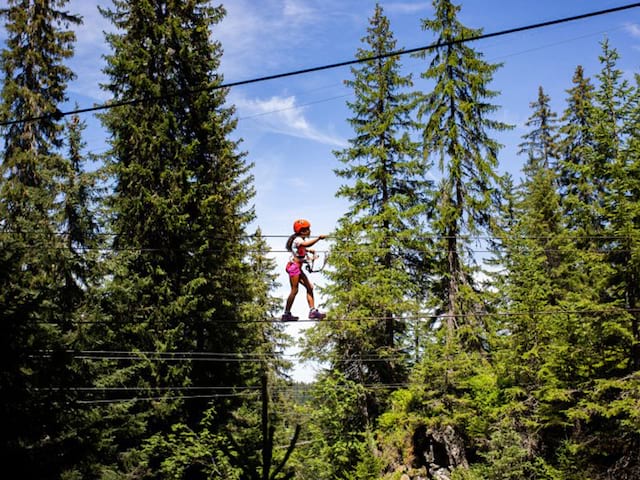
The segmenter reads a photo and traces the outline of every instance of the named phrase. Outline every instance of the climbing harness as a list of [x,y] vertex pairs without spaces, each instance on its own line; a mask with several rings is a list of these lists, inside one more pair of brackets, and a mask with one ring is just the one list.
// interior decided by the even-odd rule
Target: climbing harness
[[321,272],[327,264],[328,257],[327,252],[323,252],[321,265],[316,265],[316,261],[320,260],[320,254],[313,252],[315,253],[308,253],[305,262],[305,269],[310,273]]

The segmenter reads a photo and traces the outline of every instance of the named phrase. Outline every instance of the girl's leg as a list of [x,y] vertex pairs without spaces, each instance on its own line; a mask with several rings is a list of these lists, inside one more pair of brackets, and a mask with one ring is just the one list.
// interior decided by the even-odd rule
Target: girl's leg
[[293,303],[298,292],[298,287],[300,279],[299,275],[294,276],[290,276],[290,280],[291,290],[289,295],[286,301],[285,312],[290,313]]
[[306,289],[307,293],[307,299],[310,309],[309,315],[309,319],[318,319],[320,320],[325,318],[326,314],[320,312],[316,309],[314,304],[313,285],[303,272],[300,277],[300,281]]
[[314,301],[313,286],[311,282],[308,278],[304,272],[300,276],[300,283],[305,287],[306,291],[306,295],[308,304],[310,309],[313,309],[315,306]]

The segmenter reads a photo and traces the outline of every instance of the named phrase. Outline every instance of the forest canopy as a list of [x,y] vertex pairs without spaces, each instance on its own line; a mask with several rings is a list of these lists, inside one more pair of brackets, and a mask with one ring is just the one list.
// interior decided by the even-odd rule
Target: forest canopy
[[[529,110],[514,146],[500,143],[517,126],[507,121],[495,79],[505,64],[485,58],[481,43],[468,41],[485,33],[481,25],[467,26],[463,4],[436,0],[417,25],[429,47],[402,56],[391,18],[380,3],[366,12],[367,24],[345,78],[348,137],[333,149],[335,196],[346,205],[328,235],[330,246],[320,277],[326,319],[310,323],[298,340],[281,320],[280,273],[284,266],[262,231],[256,209],[264,183],[256,182],[257,158],[239,136],[235,97],[221,70],[224,46],[217,36],[227,17],[226,7],[201,0],[114,0],[98,12],[111,27],[103,34],[108,50],[99,68],[105,79],[99,86],[109,100],[97,108],[70,107],[70,85],[79,75],[70,67],[78,46],[75,30],[84,20],[67,0],[8,0],[0,12],[3,22],[0,101],[0,314],[2,363],[0,389],[1,449],[4,469],[37,479],[159,479],[316,480],[633,479],[640,478],[640,72],[623,71],[617,48],[606,36],[599,41],[598,70],[591,75],[576,63],[563,99],[552,99],[544,84],[530,92]],[[318,362],[320,370],[311,384],[292,380],[293,358]],[[523,165],[517,176],[502,169],[505,150],[515,150]],[[87,130],[94,121],[105,131],[108,146],[98,153]],[[420,65],[417,76],[403,67],[409,60]],[[285,353],[299,345],[300,357]]]

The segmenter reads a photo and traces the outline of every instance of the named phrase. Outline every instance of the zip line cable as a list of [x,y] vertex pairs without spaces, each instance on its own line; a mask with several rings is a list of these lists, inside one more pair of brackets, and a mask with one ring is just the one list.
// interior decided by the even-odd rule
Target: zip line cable
[[[613,30],[617,30],[623,28],[623,26],[611,29],[601,30],[596,32],[578,36],[528,49],[502,55],[488,59],[488,61],[495,61],[549,48],[563,44],[569,43],[578,40],[608,33]],[[317,100],[278,109],[242,116],[237,118],[238,121],[251,120],[255,118],[291,110],[296,110],[308,106],[326,102],[345,97],[354,96],[353,92],[350,93],[328,97]],[[110,147],[106,146],[96,150],[92,150],[84,153],[89,156],[94,155],[99,155],[107,151]],[[339,83],[323,87],[307,90],[302,93],[319,90],[337,85],[342,85]],[[92,144],[91,139],[86,142]]]
[[[455,239],[468,242],[497,242],[534,240],[547,241],[556,240],[558,236],[546,235],[465,235],[454,236],[424,233],[417,238],[410,239],[414,243],[425,243],[432,241]],[[190,247],[141,247],[129,246],[125,247],[101,246],[88,246],[79,244],[72,246],[79,251],[120,252],[185,252],[216,253],[224,250],[212,248],[201,249],[197,244]],[[634,241],[634,235],[612,235],[608,234],[594,235],[572,235],[568,233],[565,240],[570,243],[579,240],[597,240],[607,242],[615,242]],[[0,230],[0,239],[4,236],[17,236],[43,234],[59,237],[70,235],[65,231],[55,231],[49,232],[42,230],[21,231],[11,230]],[[398,246],[392,245],[388,247],[380,247],[373,244],[356,244],[340,250],[346,253],[361,252],[385,252]],[[622,249],[613,246],[609,247],[580,249],[581,252],[605,253],[612,252],[619,253],[636,251],[632,248]],[[439,252],[448,253],[452,250],[442,247],[427,245],[423,248],[405,246],[402,250],[420,252]],[[492,253],[505,249],[496,244],[492,250],[485,248],[480,249],[460,244],[460,248],[473,253]],[[240,239],[287,239],[290,235],[263,235],[248,234],[239,236]],[[246,253],[257,253],[264,252],[274,254],[288,254],[289,250],[268,247],[264,250],[242,250]],[[52,240],[50,245],[38,245],[38,247],[53,250],[69,250],[68,245],[55,244]],[[109,232],[95,233],[94,238],[116,237],[120,234]],[[562,252],[561,247],[547,248],[542,245],[534,245],[535,248],[542,249],[546,252]],[[326,241],[338,240],[344,242],[350,240],[353,244],[353,239],[325,236]],[[209,240],[226,240],[225,236],[207,235],[203,237]],[[512,249],[522,251],[531,250],[525,245],[511,245]],[[315,249],[316,253],[328,254],[335,251],[330,249]],[[392,235],[384,235],[380,240],[393,240],[398,237]],[[367,240],[366,236],[356,240]]]
[[192,395],[184,396],[180,395],[168,396],[156,396],[138,397],[114,399],[92,400],[78,400],[74,402],[66,402],[70,404],[100,404],[123,403],[130,402],[149,401],[172,400],[206,399],[219,398],[233,398],[253,395],[252,391],[248,393],[239,392],[235,393],[225,393],[201,395]]
[[[532,48],[498,56],[486,59],[489,61],[495,61],[549,48],[598,35],[606,34],[611,31],[620,29],[625,27],[621,26],[611,29],[601,30],[596,32],[569,38],[564,40],[551,43]],[[282,112],[287,111],[300,109],[304,107],[317,104],[335,100],[341,98],[353,96],[353,92],[344,94],[329,97],[325,97],[317,100],[282,108],[238,117],[237,121],[252,120],[255,118]],[[87,151],[84,155],[100,155],[111,148],[106,146],[99,149]],[[332,87],[336,85],[342,85],[341,82],[323,87],[306,90],[302,93],[306,93]],[[92,140],[87,140],[88,145],[92,143]]]
[[354,93],[349,93],[326,98],[301,104],[274,110],[266,111],[241,117],[238,117],[237,121],[249,119],[253,119],[259,117],[296,109],[329,101],[342,98],[349,97],[354,95]]
[[[498,240],[513,239],[524,240],[528,239],[545,240],[551,240],[558,237],[555,235],[509,235],[505,236],[491,235],[472,235],[468,234],[452,235],[446,235],[422,233],[418,241],[458,239],[468,241]],[[63,230],[51,231],[35,229],[33,230],[0,230],[0,235],[28,235],[41,233],[56,236],[64,236],[71,233]],[[608,240],[627,240],[633,237],[629,235],[599,234],[585,235],[571,235],[569,232],[568,237],[572,239],[581,240],[597,239]],[[291,234],[245,234],[237,236],[238,238],[247,239],[256,239],[260,238],[265,239],[285,239],[289,238]],[[334,236],[326,235],[324,240],[332,240],[349,241],[366,239],[368,237],[343,237],[339,238]],[[114,237],[121,234],[110,232],[98,232],[92,235],[98,237]],[[205,235],[204,238],[212,240],[223,240],[229,238],[223,235]],[[378,238],[382,240],[387,240],[397,238],[393,235],[386,235]],[[315,237],[312,234],[310,238]]]
[[[219,253],[226,250],[220,249],[199,249],[159,247],[155,248],[125,247],[93,247],[77,246],[73,249],[76,253],[85,252],[99,252],[103,253],[116,252],[150,253],[157,252],[193,252],[197,250],[198,254],[209,253]],[[425,246],[424,248],[408,247],[403,248],[401,252],[434,253],[458,253],[463,249],[465,253],[488,254],[494,254],[505,251],[505,248],[486,249],[472,248],[461,246],[459,250]],[[637,252],[639,248],[606,248],[581,248],[573,253],[631,254]],[[512,247],[513,252],[524,253],[535,251],[542,253],[567,253],[561,248],[547,248],[541,245],[530,247],[522,246]],[[372,255],[385,253],[389,252],[390,248],[360,246],[342,250],[345,255],[364,252]],[[292,254],[287,250],[276,250],[272,249],[258,250],[246,250],[242,253],[249,254]],[[52,245],[46,246],[38,245],[39,249],[50,251],[70,251],[69,247],[62,245],[56,246]],[[335,250],[314,250],[318,253],[335,257]],[[31,244],[21,248],[34,248]],[[394,253],[399,255],[399,251]]]
[[[205,390],[207,389],[220,391],[227,390],[227,392],[192,395],[170,395],[121,398],[103,399],[78,399],[66,402],[70,404],[99,404],[163,400],[181,400],[211,398],[253,397],[257,400],[261,400],[257,395],[263,388],[258,386],[188,387],[104,387],[68,387],[47,387],[33,389],[41,393],[49,392],[104,393],[115,392],[122,393],[139,391],[140,392],[161,391],[172,392]],[[411,383],[397,383],[358,384],[350,385],[335,385],[334,388],[342,390],[350,390],[354,388],[362,388],[367,391],[395,389],[412,387]],[[293,384],[285,386],[270,386],[270,392],[282,394],[305,395],[309,390],[308,384],[300,385]]]
[[[50,358],[60,353],[66,354],[74,359],[83,360],[123,360],[189,362],[199,361],[212,362],[239,362],[262,363],[275,360],[284,362],[303,359],[300,354],[265,354],[261,355],[251,354],[212,352],[163,352],[159,351],[153,352],[128,351],[82,350],[66,350],[59,352],[48,350],[33,353],[28,356],[35,358]],[[339,360],[346,363],[363,362],[374,362],[400,360],[404,358],[398,355],[397,351],[393,355],[365,354]]]
[[[240,391],[242,392],[221,393],[217,393],[198,395],[190,395],[152,396],[108,399],[76,400],[67,403],[80,405],[122,403],[128,402],[149,401],[174,400],[204,399],[221,398],[254,397],[258,401],[262,400],[256,396],[257,391]],[[375,390],[396,389],[412,386],[408,384],[373,384],[369,386],[358,384],[357,386],[369,391]],[[280,393],[286,393],[303,394],[307,391],[304,387],[297,391],[293,389],[277,392]],[[335,386],[335,388],[344,388],[342,389],[352,388],[352,386],[344,385],[342,386]]]
[[[253,398],[257,401],[262,401],[258,394],[261,387],[234,386],[228,387],[229,393],[213,393],[197,395],[169,395],[103,399],[77,399],[68,401],[64,403],[77,405],[106,404],[145,401],[178,400],[225,398],[240,397]],[[389,383],[367,384],[355,383],[351,385],[333,385],[332,388],[343,390],[351,390],[358,388],[368,392],[379,390],[410,388],[420,389],[421,385],[414,383],[402,382],[404,383]],[[304,398],[311,395],[310,384],[282,386],[274,386],[270,387],[271,392],[283,395],[290,394]],[[91,393],[100,391],[102,389],[90,390],[73,387],[50,387],[34,389],[40,393],[61,391],[62,392],[71,392],[76,391],[80,393],[84,392]],[[166,388],[168,392],[188,391],[188,387]],[[165,387],[151,387],[146,390],[140,387],[139,391],[164,390]],[[128,389],[124,387],[119,390],[112,390],[123,392],[134,391],[135,387]],[[310,418],[308,414],[297,414],[297,418]],[[211,387],[216,389],[225,387]],[[106,393],[111,390],[102,390]]]
[[[392,320],[406,323],[411,321],[420,322],[444,320],[452,318],[456,319],[486,317],[507,317],[567,315],[606,315],[635,314],[640,313],[640,308],[632,308],[614,307],[616,308],[594,309],[554,310],[508,311],[494,312],[479,312],[452,314],[445,313],[439,314],[427,312],[390,318]],[[272,323],[285,325],[289,324],[312,323],[349,323],[354,322],[358,323],[389,320],[389,316],[374,316],[333,318],[329,316],[321,320],[309,319],[302,319],[284,322],[278,317],[263,318],[257,319],[231,320],[220,319],[210,321],[214,325],[237,324]],[[140,317],[123,320],[75,320],[71,319],[66,322],[74,325],[131,324],[150,319]],[[35,324],[48,325],[57,325],[62,322],[36,321]]]
[[640,7],[640,2],[637,2],[616,7],[537,23],[464,38],[407,49],[402,49],[384,54],[374,55],[359,59],[355,59],[282,73],[253,78],[234,82],[225,83],[205,88],[188,91],[184,93],[119,101],[86,108],[62,112],[58,110],[54,113],[8,121],[0,122],[0,127],[29,122],[33,122],[51,118],[59,120],[65,116],[104,110],[122,106],[134,105],[159,100],[163,98],[190,95],[223,89],[294,76],[342,67],[397,56],[422,52],[439,48],[527,31],[614,13],[634,8]]
[[[137,387],[86,387],[58,386],[56,387],[42,387],[34,388],[35,391],[64,391],[87,392],[120,392],[143,391],[155,390],[156,391],[186,391],[209,390],[216,391],[230,390],[234,393],[239,393],[248,394],[251,392],[258,392],[263,388],[260,386],[204,386],[200,387],[194,386],[159,386]],[[306,385],[300,385],[293,384],[284,386],[274,385],[270,386],[270,391],[276,393],[303,392],[307,389]],[[368,389],[401,388],[410,386],[411,384],[403,382],[401,383],[357,384],[357,386]],[[341,388],[345,389],[353,387],[350,385],[336,385],[336,388]]]

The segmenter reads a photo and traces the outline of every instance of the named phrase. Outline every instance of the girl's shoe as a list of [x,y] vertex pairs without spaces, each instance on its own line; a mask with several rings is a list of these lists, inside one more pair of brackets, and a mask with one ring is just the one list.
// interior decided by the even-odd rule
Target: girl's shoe
[[309,319],[323,319],[327,316],[325,315],[327,314],[319,312],[318,310],[314,308],[313,310],[312,308],[309,314]]
[[282,315],[281,320],[284,321],[297,321],[299,318],[300,317],[294,316],[289,312],[286,312]]

